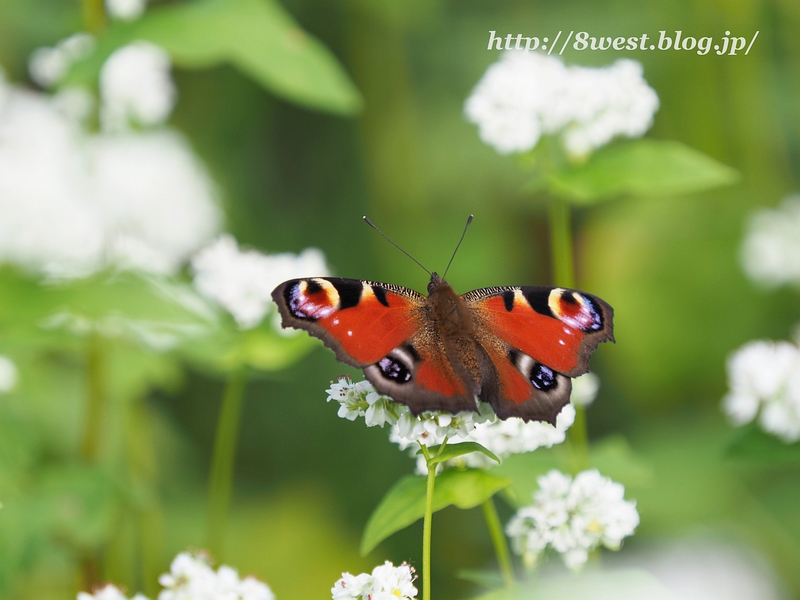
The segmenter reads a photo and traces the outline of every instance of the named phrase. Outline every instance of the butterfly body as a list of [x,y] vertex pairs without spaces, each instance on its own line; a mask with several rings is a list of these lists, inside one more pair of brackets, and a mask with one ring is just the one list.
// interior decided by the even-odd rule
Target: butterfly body
[[381,392],[408,406],[414,414],[431,410],[459,411],[476,410],[478,397],[490,403],[500,418],[515,417],[552,422],[569,399],[570,379],[587,371],[589,356],[600,341],[613,340],[613,309],[599,298],[570,289],[542,287],[500,287],[479,289],[459,296],[448,283],[433,272],[426,297],[410,289],[385,283],[337,278],[313,278],[289,280],[276,288],[272,295],[279,308],[283,326],[306,330],[335,351],[339,360],[364,370],[365,376]]

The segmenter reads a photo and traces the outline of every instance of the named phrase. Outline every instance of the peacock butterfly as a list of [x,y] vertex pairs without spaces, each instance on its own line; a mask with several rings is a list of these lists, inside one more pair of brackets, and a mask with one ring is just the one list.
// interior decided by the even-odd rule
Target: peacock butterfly
[[282,317],[282,326],[306,330],[335,352],[339,360],[361,369],[378,391],[409,407],[413,414],[434,410],[456,412],[476,409],[476,396],[489,403],[501,420],[512,416],[554,424],[557,416],[570,397],[571,379],[587,372],[590,355],[601,341],[613,341],[613,309],[603,300],[580,291],[556,287],[508,286],[477,289],[460,296],[434,271],[428,286],[428,297],[402,286],[354,279],[318,277],[288,280],[271,292]]

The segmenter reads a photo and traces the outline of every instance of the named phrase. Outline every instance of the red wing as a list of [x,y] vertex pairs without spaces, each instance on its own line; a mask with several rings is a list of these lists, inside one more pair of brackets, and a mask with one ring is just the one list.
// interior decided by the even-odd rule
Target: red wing
[[335,351],[340,361],[364,369],[365,375],[378,391],[408,406],[415,414],[431,410],[476,410],[475,396],[455,372],[427,314],[425,297],[415,291],[395,285],[350,279],[330,278],[294,279],[283,283],[271,293],[279,308],[283,326],[304,329]]
[[281,313],[283,327],[305,329],[335,351],[339,360],[360,368],[376,363],[415,334],[420,327],[421,309],[425,302],[425,297],[412,290],[392,285],[360,280],[336,278],[311,278],[292,280],[282,283],[271,294]]
[[499,338],[508,345],[555,371],[572,378],[587,372],[590,355],[600,342],[613,340],[613,309],[599,298],[580,292],[561,288],[539,287],[501,287],[475,290],[462,296],[470,310],[479,332]]

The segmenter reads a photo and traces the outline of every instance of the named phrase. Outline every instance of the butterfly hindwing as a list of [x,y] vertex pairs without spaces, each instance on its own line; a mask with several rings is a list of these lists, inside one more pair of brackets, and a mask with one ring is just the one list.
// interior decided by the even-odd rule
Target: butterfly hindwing
[[365,375],[379,392],[407,405],[416,414],[426,410],[470,410],[475,408],[474,395],[468,392],[466,383],[454,370],[447,358],[444,347],[427,315],[426,298],[413,290],[389,284],[343,278],[309,278],[286,281],[273,291],[272,296],[279,308],[283,326],[303,329],[321,340],[336,353],[338,360],[364,370]]

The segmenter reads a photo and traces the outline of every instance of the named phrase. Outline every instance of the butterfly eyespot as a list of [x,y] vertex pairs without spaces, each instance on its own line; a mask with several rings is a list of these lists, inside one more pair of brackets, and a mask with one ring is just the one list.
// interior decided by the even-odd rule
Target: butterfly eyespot
[[548,304],[552,314],[570,327],[587,332],[600,331],[603,327],[603,318],[601,312],[591,298],[573,291],[555,287],[550,293]]
[[540,390],[549,390],[555,388],[557,385],[557,380],[555,372],[551,369],[542,364],[536,363],[531,370],[530,381],[534,387]]
[[412,378],[410,369],[400,361],[393,357],[387,356],[380,360],[377,365],[384,377],[398,383],[408,383]]

